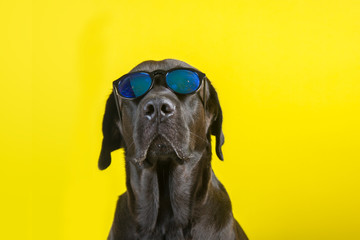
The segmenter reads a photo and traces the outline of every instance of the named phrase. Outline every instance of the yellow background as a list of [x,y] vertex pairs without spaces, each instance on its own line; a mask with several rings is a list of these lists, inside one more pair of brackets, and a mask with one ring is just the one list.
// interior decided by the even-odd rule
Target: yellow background
[[360,1],[343,0],[333,1],[308,0],[238,1],[172,1],[160,0],[154,1],[76,0],[40,1],[0,1],[1,37],[0,103],[1,158],[0,239],[105,239],[111,226],[117,196],[125,191],[124,159],[122,151],[113,152],[113,164],[105,171],[97,170],[97,160],[102,139],[101,124],[106,99],[111,90],[111,82],[145,59],[175,58],[188,62],[207,74],[218,91],[224,115],[224,131],[226,142],[223,148],[225,162],[220,162],[214,155],[213,166],[218,177],[226,187],[232,200],[234,214],[251,240],[310,240],[360,239],[360,126]]

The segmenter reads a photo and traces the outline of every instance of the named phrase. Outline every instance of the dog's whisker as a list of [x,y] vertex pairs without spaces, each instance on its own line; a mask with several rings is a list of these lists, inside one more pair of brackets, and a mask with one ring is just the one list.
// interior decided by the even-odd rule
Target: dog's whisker
[[134,140],[126,147],[129,148],[133,145],[134,145],[135,141]]
[[190,134],[196,137],[205,142],[207,142],[207,140],[200,136],[190,131],[189,132]]

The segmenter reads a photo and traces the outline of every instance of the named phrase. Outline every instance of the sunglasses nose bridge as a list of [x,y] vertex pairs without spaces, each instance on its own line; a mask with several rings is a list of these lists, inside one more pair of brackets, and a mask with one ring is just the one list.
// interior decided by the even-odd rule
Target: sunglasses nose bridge
[[163,71],[155,71],[154,73],[153,71],[151,78],[152,76],[153,85],[156,86],[161,86],[159,85],[164,86],[166,83],[166,73]]

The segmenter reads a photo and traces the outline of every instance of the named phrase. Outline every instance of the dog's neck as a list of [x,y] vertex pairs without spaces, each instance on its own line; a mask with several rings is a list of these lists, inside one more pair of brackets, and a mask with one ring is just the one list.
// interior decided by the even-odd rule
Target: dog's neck
[[159,190],[159,206],[157,220],[157,224],[162,225],[166,222],[168,222],[166,220],[171,218],[172,217],[174,213],[172,208],[170,196],[170,187],[171,181],[170,183],[169,175],[172,167],[168,162],[166,163],[162,163],[158,164],[157,169],[158,188]]
[[197,160],[182,164],[175,163],[175,161],[163,163],[159,162],[151,168],[140,169],[131,163],[127,164],[128,171],[127,182],[127,186],[129,199],[128,203],[139,231],[144,233],[148,232],[161,231],[161,229],[168,229],[169,226],[164,226],[171,224],[179,228],[186,229],[190,225],[194,206],[191,204],[195,202],[200,203],[205,201],[212,173],[210,161],[212,155],[206,155]]

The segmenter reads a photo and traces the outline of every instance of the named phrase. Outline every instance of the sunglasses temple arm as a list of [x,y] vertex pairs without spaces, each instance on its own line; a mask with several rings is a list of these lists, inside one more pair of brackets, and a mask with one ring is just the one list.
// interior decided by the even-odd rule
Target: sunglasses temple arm
[[203,97],[204,99],[203,100],[204,106],[204,110],[205,120],[206,118],[206,79],[203,79],[204,83],[203,90]]
[[119,116],[120,122],[122,122],[122,118],[119,104],[116,92],[115,88],[113,91],[113,92],[116,105],[117,111]]

